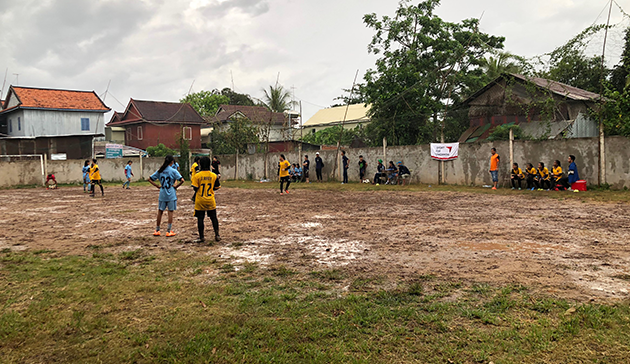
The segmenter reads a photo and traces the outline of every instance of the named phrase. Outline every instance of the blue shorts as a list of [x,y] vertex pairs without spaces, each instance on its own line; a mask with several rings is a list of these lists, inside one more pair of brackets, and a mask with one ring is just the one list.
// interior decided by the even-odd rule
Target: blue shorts
[[170,211],[176,211],[177,207],[177,200],[172,200],[174,201],[159,201],[158,208],[161,211],[167,210]]
[[496,171],[490,171],[492,179],[492,182],[498,182],[498,170],[494,170]]

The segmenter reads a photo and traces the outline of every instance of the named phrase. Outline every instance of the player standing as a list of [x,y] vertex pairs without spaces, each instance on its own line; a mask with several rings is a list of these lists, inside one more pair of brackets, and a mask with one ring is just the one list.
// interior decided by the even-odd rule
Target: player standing
[[[199,165],[198,163],[200,159],[199,155],[194,158],[194,162],[190,168],[190,177],[192,182],[192,179],[198,171],[199,169]],[[191,199],[194,203],[195,199],[195,195],[193,195]]]
[[[286,160],[284,155],[282,153],[279,158],[280,162],[279,163],[279,167],[280,189],[280,194],[284,193],[289,194],[288,189],[291,182],[290,177],[290,172],[291,164]],[[283,189],[283,186],[286,181],[286,189]]]
[[[158,202],[158,208],[156,229],[153,235],[156,236],[161,236],[160,228],[162,217],[164,210],[168,209],[168,224],[166,236],[171,237],[177,234],[172,230],[173,214],[177,207],[177,200],[176,189],[180,187],[183,184],[184,180],[180,173],[172,167],[174,163],[174,159],[172,155],[167,155],[161,167],[153,174],[149,177],[148,181],[160,190]],[[159,185],[154,181],[160,181]]]
[[211,162],[209,157],[202,157],[199,162],[200,170],[191,180],[192,187],[195,191],[195,216],[197,219],[197,224],[199,236],[199,243],[205,242],[204,233],[204,221],[206,214],[211,219],[215,236],[215,241],[218,242],[221,240],[219,233],[219,225],[217,217],[216,202],[214,195],[215,188],[215,184],[218,180],[216,174],[211,171]]
[[86,192],[90,192],[90,186],[91,188],[90,181],[90,173],[89,175],[90,167],[90,161],[86,160],[82,169],[83,177],[83,181],[84,193]]
[[89,171],[89,176],[91,183],[91,191],[90,195],[91,197],[95,197],[95,185],[99,185],[102,195],[103,197],[104,195],[104,190],[102,184],[100,172],[96,159],[92,159],[92,163],[90,168]]
[[131,166],[132,165],[132,161],[130,159],[125,167],[125,176],[127,180],[123,184],[122,186],[124,189],[126,184],[126,189],[130,189],[129,184],[130,186],[131,177],[134,176]]

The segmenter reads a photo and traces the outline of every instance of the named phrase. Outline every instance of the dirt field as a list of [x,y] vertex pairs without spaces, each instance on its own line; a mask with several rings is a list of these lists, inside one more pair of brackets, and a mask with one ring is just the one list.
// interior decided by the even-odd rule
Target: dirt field
[[[599,299],[627,299],[630,288],[630,206],[626,203],[600,203],[577,200],[560,201],[546,197],[550,192],[506,195],[454,192],[346,192],[295,190],[289,196],[280,196],[271,185],[269,190],[223,189],[217,195],[222,242],[213,246],[191,244],[197,235],[189,187],[182,188],[174,228],[178,234],[175,238],[153,237],[158,192],[154,187],[137,187],[130,190],[108,187],[105,197],[90,198],[79,188],[7,190],[0,191],[1,207],[0,250],[53,250],[61,254],[91,254],[90,245],[99,245],[114,250],[133,250],[141,248],[150,251],[177,249],[226,259],[237,267],[245,262],[256,262],[263,266],[280,264],[303,271],[321,270],[339,267],[369,275],[406,279],[428,274],[443,278],[503,284],[518,283],[561,297],[580,300]],[[212,237],[211,224],[206,220],[207,237]]]

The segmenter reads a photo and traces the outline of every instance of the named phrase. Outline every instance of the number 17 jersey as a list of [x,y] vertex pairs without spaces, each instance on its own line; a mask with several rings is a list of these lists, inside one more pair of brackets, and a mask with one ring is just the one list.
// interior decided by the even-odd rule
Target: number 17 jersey
[[192,186],[198,188],[195,198],[195,210],[201,211],[216,210],[216,203],[214,195],[214,184],[218,176],[210,171],[200,171],[193,176],[191,181]]

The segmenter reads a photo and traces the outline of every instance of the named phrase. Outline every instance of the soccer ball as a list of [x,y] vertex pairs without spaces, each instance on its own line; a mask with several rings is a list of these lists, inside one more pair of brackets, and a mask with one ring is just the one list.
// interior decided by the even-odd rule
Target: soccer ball
[[576,193],[579,193],[579,190],[576,189],[572,192]]
[[376,186],[379,186],[381,184],[377,183],[376,182]]

